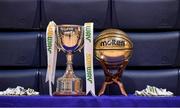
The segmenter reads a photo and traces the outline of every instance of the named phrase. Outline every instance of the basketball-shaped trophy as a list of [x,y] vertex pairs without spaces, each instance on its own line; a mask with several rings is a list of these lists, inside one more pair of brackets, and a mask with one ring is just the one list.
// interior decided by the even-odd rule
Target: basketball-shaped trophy
[[[115,83],[118,85],[120,90],[123,95],[127,96],[127,94],[125,90],[122,81],[121,83],[121,78],[123,71],[127,65],[130,57],[131,57],[133,48],[133,44],[129,38],[127,34],[120,30],[116,29],[107,29],[100,33],[95,40],[95,54],[97,59],[100,63],[101,64],[104,71],[105,76],[105,80],[100,91],[98,95],[100,96],[100,95],[104,94],[105,90],[107,85]],[[111,70],[117,69],[117,71],[118,72],[114,73],[109,70],[113,69]]]

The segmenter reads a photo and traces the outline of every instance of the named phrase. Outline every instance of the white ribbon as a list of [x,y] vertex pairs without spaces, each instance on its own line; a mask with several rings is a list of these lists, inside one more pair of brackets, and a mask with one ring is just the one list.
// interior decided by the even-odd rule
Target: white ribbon
[[84,26],[84,54],[85,60],[84,58],[85,65],[86,81],[86,96],[90,91],[93,96],[96,96],[95,91],[94,73],[93,66],[93,23],[85,23]]
[[51,21],[51,23],[50,21],[47,27],[46,34],[46,39],[47,55],[47,69],[46,78],[46,82],[50,81],[49,82],[49,95],[53,96],[52,95],[52,87],[51,83],[54,84],[55,74],[56,68],[57,54],[56,39],[56,33],[55,35],[56,26],[55,22]]

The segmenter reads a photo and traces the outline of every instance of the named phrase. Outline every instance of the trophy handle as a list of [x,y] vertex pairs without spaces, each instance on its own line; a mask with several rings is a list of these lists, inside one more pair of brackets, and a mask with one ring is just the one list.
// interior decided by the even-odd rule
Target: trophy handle
[[81,51],[84,46],[84,44],[82,44],[78,50],[80,53]]

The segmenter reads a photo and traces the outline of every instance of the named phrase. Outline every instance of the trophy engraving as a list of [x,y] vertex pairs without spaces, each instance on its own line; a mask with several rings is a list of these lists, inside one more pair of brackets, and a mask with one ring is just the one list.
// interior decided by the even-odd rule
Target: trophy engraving
[[67,63],[66,63],[67,65],[66,70],[63,76],[57,79],[57,83],[56,92],[54,92],[54,95],[84,95],[84,92],[82,92],[82,83],[81,79],[77,77],[74,73],[72,64],[73,54],[74,52],[79,51],[82,49],[84,41],[83,40],[83,26],[77,25],[57,25],[56,29],[56,33],[57,41],[56,43],[58,48],[59,49],[66,53]]
[[[98,37],[95,40],[95,54],[97,59],[100,63],[104,71],[105,76],[105,80],[100,91],[98,95],[103,95],[105,91],[107,85],[114,83],[116,83],[119,87],[120,90],[123,95],[127,96],[127,94],[122,83],[120,78],[121,78],[123,71],[127,65],[128,63],[128,61],[132,54],[133,44],[129,38],[128,38],[127,34],[120,30],[116,29],[107,29],[100,33]],[[117,71],[116,73],[112,73],[111,69],[117,69]]]

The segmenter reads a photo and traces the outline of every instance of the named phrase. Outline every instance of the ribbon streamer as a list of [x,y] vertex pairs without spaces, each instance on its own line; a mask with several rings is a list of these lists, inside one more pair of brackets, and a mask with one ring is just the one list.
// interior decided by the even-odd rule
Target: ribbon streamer
[[52,96],[52,87],[51,83],[54,84],[55,74],[56,69],[57,53],[56,40],[55,29],[56,31],[56,26],[55,22],[51,21],[51,23],[50,21],[47,27],[46,34],[46,39],[47,55],[47,61],[48,59],[47,66],[46,81],[47,83],[49,80],[49,95]]
[[84,26],[84,54],[85,60],[84,58],[85,65],[86,81],[86,96],[89,92],[94,96],[96,96],[95,91],[94,73],[93,64],[93,23],[85,23]]

